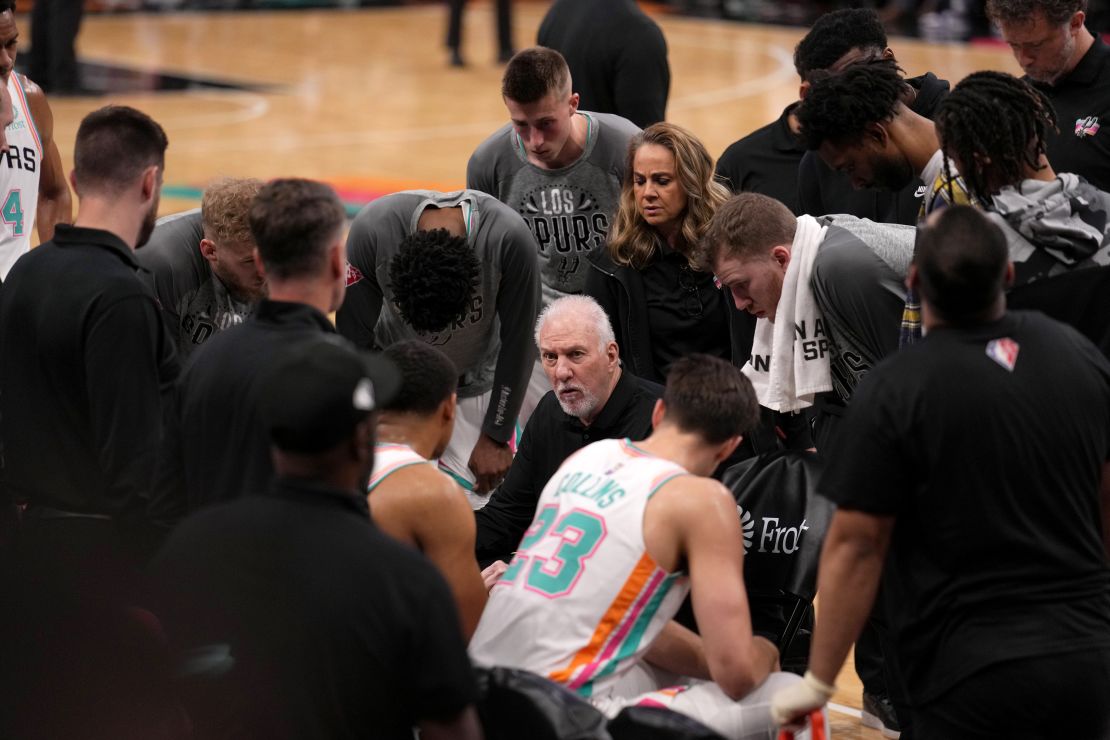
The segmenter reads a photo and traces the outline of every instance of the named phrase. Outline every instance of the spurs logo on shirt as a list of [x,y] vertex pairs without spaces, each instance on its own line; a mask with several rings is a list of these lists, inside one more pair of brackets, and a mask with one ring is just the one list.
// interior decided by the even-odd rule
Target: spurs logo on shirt
[[587,253],[604,243],[609,227],[609,215],[601,210],[598,199],[588,191],[573,184],[564,183],[556,186],[546,186],[526,192],[516,208],[528,223],[536,240],[541,255],[552,258],[559,254],[578,254]]

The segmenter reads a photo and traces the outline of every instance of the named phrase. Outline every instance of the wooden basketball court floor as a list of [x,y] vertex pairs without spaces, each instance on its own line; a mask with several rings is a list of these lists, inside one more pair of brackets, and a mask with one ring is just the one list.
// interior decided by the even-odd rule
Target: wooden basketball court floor
[[[97,98],[53,98],[56,139],[68,173],[76,129],[83,115],[108,101],[145,109],[165,127],[170,138],[161,211],[165,214],[197,206],[204,184],[221,175],[258,177],[301,176],[327,180],[352,207],[394,190],[420,187],[447,190],[464,186],[466,161],[476,145],[508,118],[499,96],[500,66],[493,63],[496,49],[491,7],[471,2],[465,18],[464,53],[471,65],[463,69],[448,68],[443,44],[447,9],[441,4],[387,9],[106,15],[86,17],[77,45],[82,60],[125,66],[152,73],[169,72],[235,82],[254,91],[206,90],[120,94]],[[697,133],[716,157],[733,141],[774,119],[797,95],[798,81],[792,66],[792,51],[804,30],[657,15],[668,41],[672,82],[667,118]],[[954,83],[969,73],[983,68],[1019,72],[1006,46],[942,44],[891,38],[898,59],[910,76],[930,71]],[[830,715],[836,738],[878,738],[880,733],[859,726],[861,687],[848,659]],[[531,44],[547,3],[516,3],[513,30],[518,48]],[[25,44],[30,37],[27,16],[18,18]]]

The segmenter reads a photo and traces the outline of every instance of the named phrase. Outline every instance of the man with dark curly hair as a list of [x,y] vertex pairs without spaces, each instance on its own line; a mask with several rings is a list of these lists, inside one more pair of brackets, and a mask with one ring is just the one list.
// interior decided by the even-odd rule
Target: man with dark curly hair
[[[777,120],[731,144],[717,161],[717,173],[734,192],[755,192],[770,196],[786,205],[797,217],[804,213],[800,206],[798,188],[798,169],[806,149],[800,135],[800,125],[797,115],[800,100],[788,105]],[[889,51],[885,29],[873,11],[864,9],[848,9],[826,14],[819,19],[794,50],[794,65],[801,82],[799,98],[806,98],[812,74],[824,70],[835,71],[862,58],[882,57]]]
[[1099,133],[1100,127],[1110,120],[1110,47],[1091,33],[1085,26],[1087,0],[987,0],[986,13],[997,25],[1029,80],[1047,95],[1058,115],[1060,128],[1047,137],[1049,161],[1057,170],[1079,174],[1100,189],[1110,190],[1110,132]]
[[531,233],[519,215],[493,197],[470,189],[456,192],[409,191],[392,194],[368,204],[354,219],[348,239],[348,295],[337,315],[338,331],[361,347],[385,347],[399,340],[417,338],[440,349],[454,364],[458,374],[458,406],[452,439],[438,463],[466,489],[473,508],[482,507],[513,461],[510,446],[535,357],[530,335],[539,307],[539,268]]
[[803,138],[808,149],[816,152],[829,167],[849,177],[854,187],[897,191],[920,179],[928,186],[919,210],[918,221],[922,221],[934,206],[951,202],[968,203],[971,199],[959,177],[945,180],[943,170],[944,159],[933,121],[914,112],[902,101],[908,87],[896,62],[880,58],[853,65],[839,74],[815,75],[805,102],[797,111]]
[[[899,190],[853,189],[849,177],[830,168],[812,151],[802,156],[798,171],[798,204],[800,212],[813,215],[843,213],[880,222],[912,225],[916,223],[924,190],[921,183],[913,180]],[[880,58],[895,60],[894,52],[887,44],[885,33],[873,9],[844,9],[822,16],[798,45],[795,54],[795,65],[802,80],[801,97],[805,99],[814,76],[824,72],[838,72],[860,62]],[[948,91],[949,83],[929,73],[908,79],[901,98],[904,105],[915,114],[931,119],[937,107]]]

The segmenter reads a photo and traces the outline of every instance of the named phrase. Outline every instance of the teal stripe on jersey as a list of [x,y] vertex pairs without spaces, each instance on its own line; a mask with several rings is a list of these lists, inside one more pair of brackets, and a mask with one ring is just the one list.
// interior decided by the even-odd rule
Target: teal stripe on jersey
[[578,693],[588,699],[592,694],[594,684],[599,680],[611,674],[638,650],[641,641],[652,619],[657,613],[662,602],[679,576],[679,574],[673,573],[666,576],[647,605],[640,614],[632,628],[618,649],[616,654],[605,667],[592,678],[578,689]]
[[440,465],[439,470],[447,474],[462,488],[467,491],[474,491],[474,485],[470,483],[470,482],[453,471],[442,465]]
[[649,501],[659,489],[666,484],[676,478],[687,474],[688,473],[679,472],[667,477],[662,480],[652,488],[648,495]]

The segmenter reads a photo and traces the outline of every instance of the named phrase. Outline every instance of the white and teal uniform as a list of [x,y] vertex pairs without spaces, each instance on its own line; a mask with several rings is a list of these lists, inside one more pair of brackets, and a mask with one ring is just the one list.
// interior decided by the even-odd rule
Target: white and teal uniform
[[646,454],[627,440],[602,440],[586,447],[568,458],[542,490],[535,517],[507,571],[493,589],[469,648],[472,658],[480,664],[512,666],[540,674],[588,698],[606,694],[643,655],[665,625],[672,618],[689,591],[688,578],[681,572],[670,573],[657,565],[647,551],[643,536],[644,511],[651,496],[665,482],[688,473],[675,463]]
[[430,461],[420,455],[407,445],[396,443],[376,443],[375,448],[375,455],[373,469],[367,487],[367,494],[371,493],[391,474],[401,469],[420,464],[430,464]]
[[43,156],[43,149],[18,73],[9,74],[7,86],[13,107],[14,119],[5,132],[9,150],[0,155],[0,263],[0,280],[4,279],[17,259],[30,250],[31,234],[34,227],[39,195],[39,186]]
[[537,506],[537,513],[507,571],[493,588],[468,650],[476,664],[519,668],[544,676],[580,694],[611,718],[629,705],[662,707],[693,717],[730,740],[773,740],[778,730],[770,715],[770,700],[776,691],[802,679],[792,674],[774,673],[740,701],[733,701],[714,683],[665,674],[652,668],[642,658],[689,593],[689,579],[684,572],[669,572],[660,567],[647,551],[643,535],[644,514],[650,498],[663,484],[689,473],[676,463],[650,455],[627,440],[600,440],[568,458],[544,488]]

